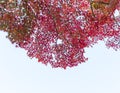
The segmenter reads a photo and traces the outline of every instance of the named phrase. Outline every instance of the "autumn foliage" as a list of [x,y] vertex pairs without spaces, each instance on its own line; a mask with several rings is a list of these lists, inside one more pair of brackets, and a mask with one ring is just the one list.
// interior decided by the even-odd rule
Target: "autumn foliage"
[[48,63],[52,65],[52,67],[61,67],[63,68],[76,66],[80,63],[84,62],[88,59],[84,57],[85,50],[83,50],[87,47],[91,47],[92,46],[100,40],[104,40],[106,44],[107,47],[111,47],[117,50],[118,49],[120,48],[120,0],[19,0],[0,0],[0,30],[7,32],[8,32],[8,34],[7,38],[18,47],[24,48],[27,52],[28,56],[32,58],[34,57],[38,59],[38,61],[43,63],[47,65]]

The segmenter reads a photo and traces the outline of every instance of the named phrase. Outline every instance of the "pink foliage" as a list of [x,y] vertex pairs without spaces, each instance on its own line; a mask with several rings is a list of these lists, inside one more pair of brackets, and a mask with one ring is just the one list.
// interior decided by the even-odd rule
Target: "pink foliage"
[[[11,0],[11,2],[7,1],[9,2],[5,2],[5,7],[0,1],[0,9],[3,9],[0,13],[1,17],[0,18],[0,29],[5,31],[9,33],[8,37],[11,41],[11,42],[16,44],[16,46],[23,48],[27,51],[28,56],[32,58],[34,57],[38,59],[38,61],[43,63],[47,65],[49,63],[54,67],[61,67],[63,68],[76,66],[80,63],[84,62],[88,59],[84,57],[85,50],[84,49],[91,46],[100,40],[104,40],[107,39],[106,44],[108,47],[112,47],[115,49],[119,49],[120,47],[120,15],[116,16],[115,17],[114,11],[118,11],[120,14],[120,0],[114,0],[114,4],[112,0],[96,0],[92,1],[88,0],[77,0],[79,1],[73,0],[21,0],[20,4],[18,4],[16,0]],[[14,7],[10,8],[10,5],[12,1],[12,4],[16,4]]]

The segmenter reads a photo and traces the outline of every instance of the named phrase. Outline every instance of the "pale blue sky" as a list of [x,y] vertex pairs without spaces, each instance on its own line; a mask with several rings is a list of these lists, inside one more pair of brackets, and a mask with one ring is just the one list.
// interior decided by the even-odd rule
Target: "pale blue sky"
[[17,48],[12,44],[11,44],[9,40],[5,38],[6,33],[0,32],[0,93],[120,93],[120,51],[117,51],[117,52],[112,49],[108,49],[105,47],[103,42],[98,42],[100,43],[93,46],[95,47],[86,49],[86,53],[84,54],[90,59],[85,63],[79,65],[79,66],[71,68],[67,68],[66,70],[59,68],[52,68],[48,65],[49,66],[46,66],[40,63],[38,63],[36,59],[31,59],[26,55],[26,51],[23,49]]

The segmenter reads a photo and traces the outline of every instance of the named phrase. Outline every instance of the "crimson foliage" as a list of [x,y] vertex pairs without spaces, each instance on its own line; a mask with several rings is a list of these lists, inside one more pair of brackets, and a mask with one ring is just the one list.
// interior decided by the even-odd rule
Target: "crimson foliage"
[[[112,47],[115,49],[119,49],[120,47],[120,42],[119,44],[120,38],[120,0],[20,0],[22,1],[16,0],[1,0],[0,3],[0,30],[2,30],[9,33],[8,34],[7,38],[8,37],[12,43],[16,44],[17,48],[18,47],[24,48],[27,52],[28,56],[32,58],[34,57],[38,59],[38,61],[44,63],[42,64],[46,64],[50,63],[53,67],[61,67],[63,68],[76,66],[80,63],[84,62],[88,59],[84,57],[84,48],[89,47],[98,42],[98,40],[104,40],[106,44],[108,47]],[[116,10],[118,14],[114,14]]]

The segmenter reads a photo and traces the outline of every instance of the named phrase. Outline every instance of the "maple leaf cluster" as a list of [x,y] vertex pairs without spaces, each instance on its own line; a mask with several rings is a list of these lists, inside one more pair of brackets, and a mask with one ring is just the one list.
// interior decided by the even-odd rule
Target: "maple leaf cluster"
[[[112,47],[115,49],[119,49],[120,47],[120,0],[1,0],[0,3],[0,30],[7,32],[8,32],[8,34],[7,38],[18,47],[24,48],[27,52],[28,56],[32,58],[34,57],[38,59],[38,61],[43,63],[47,65],[48,63],[52,65],[52,67],[61,67],[63,68],[76,66],[80,63],[84,62],[88,59],[84,57],[85,50],[83,50],[87,47],[91,47],[92,46],[100,40],[104,40],[107,46],[108,47]],[[115,15],[115,11],[117,11],[117,16]]]

